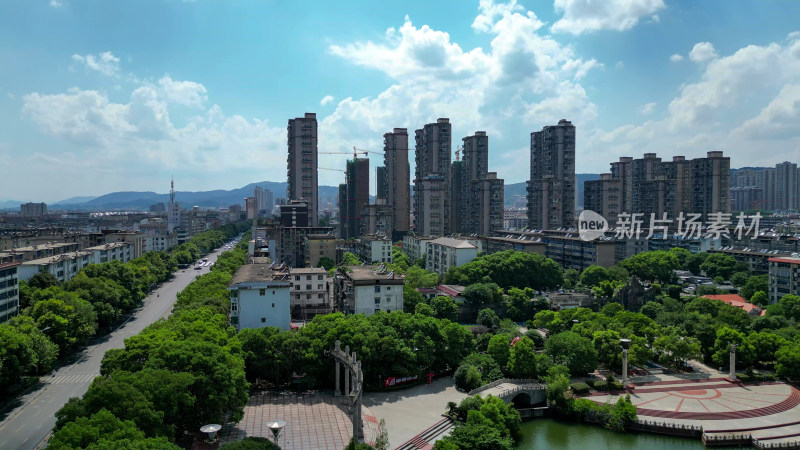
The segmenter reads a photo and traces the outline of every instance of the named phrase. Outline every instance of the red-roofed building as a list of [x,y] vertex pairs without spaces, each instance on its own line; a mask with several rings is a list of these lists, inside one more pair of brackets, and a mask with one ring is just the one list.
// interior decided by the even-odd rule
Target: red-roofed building
[[770,303],[777,303],[780,298],[787,294],[800,295],[800,258],[788,257],[777,257],[769,259],[769,292],[768,294]]
[[719,295],[705,295],[702,297],[714,300],[718,300],[730,305],[743,309],[751,316],[757,316],[764,315],[766,311],[755,305],[746,301],[745,299],[737,294],[721,294]]

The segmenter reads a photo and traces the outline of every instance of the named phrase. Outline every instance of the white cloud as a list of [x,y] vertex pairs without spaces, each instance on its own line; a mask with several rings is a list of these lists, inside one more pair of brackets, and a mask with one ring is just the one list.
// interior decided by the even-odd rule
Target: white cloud
[[166,75],[157,82],[167,101],[188,106],[200,106],[207,101],[207,92],[205,87],[199,83],[191,81],[177,81],[172,79],[169,75]]
[[49,6],[56,8],[62,7],[64,4],[63,0],[50,0],[49,2]]
[[556,13],[563,16],[551,26],[551,31],[555,33],[569,33],[577,35],[587,32],[602,30],[624,31],[633,28],[643,18],[649,18],[654,22],[658,22],[658,16],[654,14],[665,7],[663,0],[625,0],[609,1],[587,0],[555,0],[554,5]]
[[[788,84],[783,86],[775,98],[765,107],[761,111],[759,115],[747,121],[735,131],[745,138],[752,139],[778,140],[788,138],[800,138],[800,84]],[[800,147],[798,147],[796,156],[800,159]]]
[[[662,120],[623,125],[611,130],[590,130],[581,153],[579,165],[586,167],[606,167],[609,162],[620,156],[639,156],[646,152],[658,152],[664,158],[682,154],[690,158],[704,156],[708,150],[723,149],[731,159],[731,166],[770,165],[782,160],[798,160],[800,153],[800,34],[784,44],[748,45],[729,55],[719,55],[708,63],[699,79],[682,85],[678,96],[670,102],[667,116]],[[752,111],[760,109],[760,113],[753,117]]]
[[678,54],[674,54],[670,56],[669,60],[674,63],[676,63],[681,61],[685,58],[682,55]]
[[326,105],[334,100],[334,97],[331,95],[326,95],[320,100],[320,104],[321,106],[325,106]]
[[116,57],[109,51],[96,55],[89,54],[84,56],[76,54],[72,55],[72,60],[85,65],[89,69],[97,71],[107,76],[115,76],[119,75],[120,69],[120,59]]
[[716,58],[718,55],[712,43],[706,42],[701,42],[696,44],[695,44],[689,54],[689,57],[692,61],[700,63],[706,62]]
[[640,113],[644,115],[648,115],[652,113],[655,110],[656,104],[655,102],[651,102],[642,106],[640,110]]
[[14,94],[10,92],[9,92],[6,94],[9,99],[14,100],[16,98]]

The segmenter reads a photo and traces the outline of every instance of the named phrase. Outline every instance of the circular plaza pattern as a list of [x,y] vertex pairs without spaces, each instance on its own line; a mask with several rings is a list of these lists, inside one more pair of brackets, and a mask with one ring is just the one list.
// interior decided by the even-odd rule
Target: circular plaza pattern
[[[637,405],[637,415],[642,416],[661,418],[702,420],[720,420],[754,418],[776,414],[788,411],[800,405],[800,391],[788,385],[781,383],[743,384],[720,379],[709,379],[705,380],[680,380],[665,382],[649,383],[637,386],[630,390],[632,404]],[[600,395],[591,398],[602,403],[613,396]]]

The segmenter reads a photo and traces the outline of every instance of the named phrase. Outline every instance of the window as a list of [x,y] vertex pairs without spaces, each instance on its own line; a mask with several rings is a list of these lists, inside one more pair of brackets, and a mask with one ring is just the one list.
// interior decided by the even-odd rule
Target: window
[[306,290],[310,290],[308,291],[312,290],[312,285],[308,284],[306,286]]
[[322,284],[318,284],[317,286],[317,290],[321,290],[323,289],[323,285]]
[[379,297],[375,297],[374,300],[375,300],[375,304],[378,305],[380,304],[381,300]]
[[299,281],[300,280],[300,276],[298,275],[297,275],[294,277],[296,281]]
[[272,308],[275,308],[275,303],[272,303]]
[[300,285],[295,285],[295,290],[300,290]]
[[266,289],[260,289],[259,291],[259,295],[261,296],[265,296],[266,294]]
[[381,292],[381,287],[379,286],[375,286],[375,292],[377,293]]
[[307,300],[310,300],[311,298],[311,294],[307,294],[306,297]]
[[321,299],[325,298],[324,297],[324,294],[318,294],[318,298]]
[[306,278],[306,280],[311,280],[311,275],[307,275]]
[[236,303],[231,303],[231,312],[236,312],[238,309],[238,304]]
[[318,280],[323,280],[323,275],[318,275],[318,279],[317,277]]
[[261,317],[261,323],[265,323],[266,320],[265,317]]
[[379,313],[381,311],[380,308],[376,308],[374,311],[375,313]]

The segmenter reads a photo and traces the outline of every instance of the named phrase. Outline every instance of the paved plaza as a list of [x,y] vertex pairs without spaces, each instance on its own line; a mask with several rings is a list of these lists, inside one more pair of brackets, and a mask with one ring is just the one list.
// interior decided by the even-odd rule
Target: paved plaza
[[416,436],[435,424],[442,420],[442,414],[446,412],[448,402],[452,401],[458,403],[467,397],[466,393],[457,391],[454,386],[452,377],[446,377],[436,380],[431,383],[397,391],[385,392],[366,392],[363,399],[364,405],[369,407],[375,414],[378,420],[385,419],[391,449],[395,448]]
[[[780,382],[748,383],[733,382],[723,377],[711,377],[703,379],[682,379],[664,376],[661,381],[633,384],[629,391],[632,403],[638,407],[638,419],[682,425],[702,425],[705,435],[747,434],[764,443],[780,443],[800,440],[800,391],[789,385]],[[597,393],[587,398],[602,403],[616,401],[619,396]]]
[[[348,411],[347,400],[343,397],[334,397],[332,393],[308,392],[303,393],[264,391],[252,395],[245,409],[245,416],[238,424],[226,425],[220,432],[221,443],[241,440],[246,437],[266,437],[273,439],[267,424],[275,420],[282,420],[287,423],[277,442],[284,450],[341,450],[348,444],[352,436],[352,426],[351,415]],[[367,442],[373,443],[378,431],[378,420],[368,407],[362,408],[364,424],[364,432]]]

